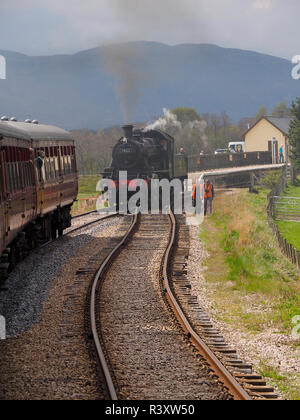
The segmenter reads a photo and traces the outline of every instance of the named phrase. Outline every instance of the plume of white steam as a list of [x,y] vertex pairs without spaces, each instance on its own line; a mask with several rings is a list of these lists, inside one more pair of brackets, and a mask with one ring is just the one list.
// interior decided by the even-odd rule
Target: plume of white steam
[[155,129],[160,129],[167,132],[170,131],[175,134],[179,137],[183,137],[187,140],[191,140],[193,136],[197,135],[202,141],[206,147],[208,143],[208,139],[205,133],[207,126],[206,121],[202,120],[198,120],[190,121],[184,124],[179,121],[176,114],[172,113],[169,109],[163,108],[163,116],[158,119],[154,122],[148,125],[145,129],[145,131]]
[[168,129],[175,128],[181,130],[182,130],[182,124],[178,120],[176,115],[169,110],[165,108],[163,108],[163,112],[164,116],[160,118],[153,123],[148,125],[145,129],[145,131],[151,130],[154,129],[160,129],[164,131],[167,131]]

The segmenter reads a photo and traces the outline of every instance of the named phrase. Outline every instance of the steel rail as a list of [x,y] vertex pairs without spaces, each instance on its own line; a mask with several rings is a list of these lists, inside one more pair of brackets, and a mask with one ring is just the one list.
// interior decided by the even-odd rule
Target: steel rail
[[96,310],[97,290],[101,280],[102,276],[105,272],[116,255],[120,249],[125,243],[137,225],[140,216],[137,214],[133,216],[133,219],[129,229],[125,235],[122,239],[106,258],[99,269],[94,279],[92,286],[90,300],[90,320],[91,330],[95,347],[97,354],[98,360],[100,364],[103,374],[105,378],[107,389],[109,394],[110,400],[117,400],[118,398],[104,354],[101,344],[97,329]]
[[99,212],[96,210],[94,210],[86,213],[84,213],[80,214],[72,217],[72,220],[77,219],[82,217],[87,216],[91,214]]
[[171,233],[170,240],[164,259],[163,268],[163,283],[165,290],[166,297],[180,324],[183,329],[201,355],[206,359],[212,369],[228,389],[233,396],[235,400],[251,400],[251,398],[248,394],[231,374],[194,330],[187,319],[176,299],[171,289],[169,281],[168,269],[170,261],[172,249],[175,243],[176,229],[176,220],[174,214],[170,212]]
[[[67,232],[66,233],[64,236],[69,235],[75,232],[88,227],[99,222],[110,219],[120,215],[116,213],[114,213],[97,219],[93,221],[87,223],[71,230]],[[85,216],[92,213],[88,213],[81,216]]]
[[59,237],[53,240],[53,239],[46,242],[42,244],[37,248],[42,249],[53,243],[58,240],[73,233],[82,229],[84,229],[92,225],[109,219],[118,216],[117,212],[113,214],[109,215],[95,220],[91,222],[84,224],[65,233],[64,234],[62,237]]

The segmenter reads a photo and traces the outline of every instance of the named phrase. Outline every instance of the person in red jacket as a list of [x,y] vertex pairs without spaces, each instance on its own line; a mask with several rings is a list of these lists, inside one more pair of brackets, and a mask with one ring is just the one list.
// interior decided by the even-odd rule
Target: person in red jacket
[[210,180],[207,180],[204,186],[204,214],[206,217],[208,208],[209,212],[210,217],[212,214],[212,205],[214,197],[214,189],[213,184],[211,184]]

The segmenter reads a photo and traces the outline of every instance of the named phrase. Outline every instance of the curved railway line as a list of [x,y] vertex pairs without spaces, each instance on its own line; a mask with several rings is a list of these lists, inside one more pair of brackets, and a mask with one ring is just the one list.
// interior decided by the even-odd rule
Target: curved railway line
[[[268,389],[261,377],[244,373],[237,368],[234,374],[230,372],[222,361],[222,357],[217,357],[216,352],[209,347],[214,348],[219,356],[226,354],[230,357],[233,366],[241,367],[234,351],[228,349],[218,334],[208,320],[202,318],[202,325],[205,329],[205,336],[211,338],[210,346],[199,335],[185,313],[183,306],[174,289],[173,281],[175,250],[177,242],[177,228],[175,216],[171,213],[169,217],[169,236],[161,265],[161,293],[175,324],[179,325],[184,339],[198,359],[203,361],[225,387],[234,400],[250,400],[254,398],[277,398],[272,389]],[[89,318],[91,333],[94,343],[98,360],[107,391],[108,398],[112,400],[118,400],[118,381],[110,360],[110,353],[105,344],[105,335],[101,328],[101,317],[99,313],[102,309],[101,304],[101,292],[108,270],[114,266],[114,261],[126,244],[136,241],[133,237],[134,233],[138,231],[141,220],[144,216],[135,215],[125,235],[103,262],[93,281],[89,301]],[[182,257],[178,257],[177,265],[182,265]],[[178,269],[174,271],[178,274]]]
[[[77,232],[83,229],[85,229],[98,223],[103,221],[103,222],[116,217],[120,215],[116,213],[107,215],[100,217],[99,218],[99,214],[97,210],[85,213],[72,217],[72,220],[77,220],[86,217],[92,216],[96,216],[95,220],[89,221],[73,228],[70,228],[65,231],[63,236],[67,236]],[[48,245],[53,243],[56,239],[45,242],[39,246],[42,248],[48,246]]]
[[[28,393],[27,398],[39,398],[31,393],[43,391],[45,396],[49,393],[55,398],[104,399],[108,400],[137,399],[154,400],[163,398],[167,400],[186,399],[225,399],[246,400],[268,398],[274,400],[276,396],[259,375],[255,375],[238,360],[235,351],[226,346],[221,336],[214,328],[206,314],[201,311],[191,294],[185,275],[189,244],[184,234],[184,217],[179,224],[172,212],[169,216],[158,215],[154,216],[137,215],[123,218],[119,228],[103,242],[97,238],[97,247],[88,248],[87,256],[76,270],[64,288],[55,334],[59,343],[51,356],[59,375],[57,392],[48,389],[47,366],[42,365],[45,370],[45,378],[39,370],[38,378]],[[114,214],[91,220],[67,232],[68,235],[91,226],[120,215]],[[39,341],[46,340],[45,352],[49,352],[47,328],[52,322],[47,314],[44,321],[46,326],[38,328]],[[37,349],[29,352],[20,366],[26,365]],[[78,216],[75,220],[94,217],[95,211]],[[198,316],[198,323],[191,315],[191,311]],[[61,379],[66,368],[66,379]],[[55,357],[63,358],[56,361]]]
[[[83,224],[79,226],[69,230],[67,230],[65,234],[68,235],[69,235],[76,232],[80,230],[88,227],[98,223],[102,221],[105,221],[112,218],[119,216],[119,214],[113,213],[115,214],[111,214],[104,216],[100,217],[96,217],[96,219]],[[90,212],[77,216],[73,217],[72,220],[88,216],[96,214],[100,215],[99,214],[97,211],[92,211],[94,212]]]

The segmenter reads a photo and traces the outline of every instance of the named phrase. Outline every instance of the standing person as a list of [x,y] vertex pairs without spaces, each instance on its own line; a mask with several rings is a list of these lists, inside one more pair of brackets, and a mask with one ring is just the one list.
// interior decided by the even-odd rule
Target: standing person
[[281,146],[279,150],[280,158],[280,163],[284,163],[284,157],[283,150],[283,146]]
[[207,180],[204,186],[204,214],[206,217],[207,213],[207,206],[209,209],[209,214],[211,217],[212,213],[212,205],[214,197],[214,189],[213,184],[211,184],[210,180]]
[[180,148],[180,153],[181,155],[185,155],[185,152],[183,147]]

